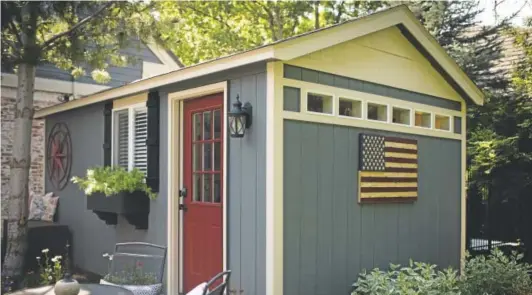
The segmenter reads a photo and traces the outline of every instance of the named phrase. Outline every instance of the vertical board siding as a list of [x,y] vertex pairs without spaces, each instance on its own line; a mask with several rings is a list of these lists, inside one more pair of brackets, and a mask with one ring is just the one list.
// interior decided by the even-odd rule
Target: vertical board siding
[[[228,81],[229,92],[228,99],[229,104],[235,101],[238,93],[243,102],[249,101],[253,106],[253,125],[242,139],[227,138],[227,205],[227,269],[232,270],[230,289],[244,290],[243,294],[264,295],[266,287],[266,249],[266,205],[265,195],[266,167],[265,163],[266,135],[266,64],[255,64],[250,66],[209,75],[160,88],[160,157],[159,161],[160,189],[158,198],[150,203],[149,230],[137,230],[121,217],[117,226],[108,226],[91,211],[86,209],[86,199],[83,192],[70,182],[64,190],[55,193],[60,196],[59,222],[68,225],[74,234],[74,261],[79,267],[100,274],[105,274],[107,270],[107,260],[98,258],[104,253],[112,253],[115,242],[143,241],[167,246],[167,213],[168,181],[178,182],[178,179],[167,179],[168,159],[168,97],[169,93],[224,81]],[[73,160],[72,175],[84,176],[88,167],[103,165],[104,115],[104,103],[79,108],[52,115],[46,118],[47,135],[55,122],[65,122],[70,129],[73,146]],[[46,173],[46,191],[55,191],[50,183]]]
[[[301,165],[302,161],[301,156],[301,126],[296,124],[285,124],[285,134],[291,134],[292,140],[284,142],[284,153],[283,157],[290,160],[290,165],[283,165],[283,175],[291,175],[290,180],[293,184],[283,186],[283,204],[284,212],[289,212],[292,214],[284,214],[283,219],[284,228],[283,229],[283,256],[286,257],[283,269],[284,279],[284,294],[301,294],[299,285],[300,279],[300,265],[299,250],[301,247],[301,213],[300,186],[302,178],[301,171]],[[290,263],[286,263],[287,256],[295,259],[290,259]],[[287,284],[288,279],[291,283]]]
[[[165,127],[160,129],[160,157],[159,174],[160,188],[158,198],[150,202],[149,226],[147,230],[137,230],[122,217],[119,217],[117,226],[108,226],[91,211],[86,208],[86,197],[76,184],[69,182],[62,191],[56,191],[50,182],[46,171],[45,186],[47,192],[53,192],[60,197],[59,222],[68,226],[73,233],[73,247],[74,263],[86,270],[101,274],[105,274],[108,270],[107,260],[101,258],[103,253],[112,253],[116,242],[148,242],[167,246],[167,234],[166,230],[167,222],[167,166],[162,163],[167,163],[167,94],[161,93],[160,125]],[[47,136],[55,123],[62,122],[67,123],[72,139],[72,165],[71,176],[85,176],[87,168],[104,165],[104,151],[103,147],[104,139],[104,102],[53,115],[46,118],[46,124]]]
[[[406,264],[411,259],[433,263],[443,268],[450,266],[458,267],[460,256],[460,141],[441,139],[348,127],[284,120],[284,157],[289,160],[284,162],[284,294],[348,294],[359,273],[378,267],[386,269],[390,263]],[[417,139],[419,148],[419,199],[415,203],[403,204],[358,204],[358,135],[363,132]]]
[[[52,192],[59,197],[59,224],[68,225],[73,235],[73,262],[86,270],[102,274],[107,271],[107,261],[101,257],[103,253],[111,253],[116,240],[115,227],[107,226],[91,211],[86,209],[86,196],[76,185],[69,181],[62,191],[57,191],[50,183],[48,174],[46,171],[45,186],[47,192]],[[104,104],[100,103],[47,117],[46,122],[46,136],[48,136],[55,123],[63,122],[68,126],[72,142],[72,161],[71,176],[85,176],[88,168],[103,164],[104,122]]]
[[265,161],[266,135],[266,73],[247,74],[229,81],[228,106],[235,101],[238,94],[243,103],[250,102],[253,107],[253,123],[250,129],[247,129],[244,138],[228,138],[228,168],[227,174],[228,226],[228,269],[232,270],[230,289],[243,290],[242,294],[265,295],[265,256],[266,228],[265,195],[266,165]]
[[[239,290],[241,283],[241,219],[242,190],[241,185],[232,186],[231,183],[241,183],[243,162],[241,152],[243,148],[241,140],[235,140],[228,137],[228,141],[227,145],[229,149],[227,156],[229,162],[227,166],[228,170],[226,173],[228,186],[227,189],[227,222],[229,230],[227,234],[228,244],[228,266],[232,271],[229,288]],[[235,99],[237,94],[241,93],[241,79],[235,79],[230,81],[229,90],[229,104]]]

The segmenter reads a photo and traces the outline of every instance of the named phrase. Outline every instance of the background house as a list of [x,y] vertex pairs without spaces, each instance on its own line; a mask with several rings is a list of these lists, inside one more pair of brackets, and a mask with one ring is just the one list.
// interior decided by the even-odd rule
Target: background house
[[[37,110],[63,102],[65,95],[71,99],[78,99],[84,96],[100,91],[129,83],[133,81],[167,72],[182,67],[180,61],[170,52],[154,44],[148,45],[139,44],[123,50],[124,54],[136,57],[139,61],[124,67],[112,67],[108,69],[112,79],[109,83],[103,85],[95,82],[90,75],[90,70],[86,75],[75,80],[69,73],[50,64],[44,64],[39,66],[36,71],[34,105]],[[14,114],[14,108],[17,88],[17,76],[10,69],[3,67],[1,75],[1,179],[1,193],[2,199],[9,194],[9,162],[12,149],[12,134]],[[44,193],[44,165],[45,137],[43,120],[35,120],[33,122],[30,179],[29,189],[39,194]],[[6,209],[6,202],[2,202],[2,216],[7,216]]]

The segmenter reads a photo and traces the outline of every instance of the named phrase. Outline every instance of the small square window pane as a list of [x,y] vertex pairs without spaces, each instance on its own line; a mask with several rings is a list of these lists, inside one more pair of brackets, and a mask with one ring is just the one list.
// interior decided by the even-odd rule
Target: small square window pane
[[214,138],[217,139],[221,138],[221,134],[222,130],[221,127],[222,123],[221,112],[220,110],[214,110],[213,115],[214,133]]
[[328,114],[332,114],[332,103],[333,99],[332,96],[325,95],[313,93],[308,93],[307,98],[307,110],[311,112],[324,113]]
[[419,127],[430,128],[431,128],[431,114],[426,112],[418,111],[416,111],[415,114],[415,126]]
[[212,147],[212,143],[204,143],[203,146],[203,157],[204,155],[203,162],[203,171],[207,171],[211,170],[212,164],[212,152],[213,154]]
[[201,182],[201,174],[193,174],[193,201],[200,202],[201,200],[201,191],[202,193],[201,187],[202,189]]
[[200,113],[195,113],[193,116],[193,139],[194,141],[201,140],[202,138],[201,128],[202,122],[202,114]]
[[392,118],[392,122],[395,123],[399,124],[410,125],[410,110],[408,109],[406,109],[394,107],[392,111],[393,115]]
[[450,129],[450,119],[448,116],[436,115],[435,118],[435,127],[436,129],[449,131]]
[[383,121],[387,122],[387,106],[385,105],[378,104],[372,103],[368,103],[367,106],[367,118],[371,120]]
[[361,101],[345,99],[346,98],[340,98],[339,101],[339,115],[342,116],[347,116],[351,117],[360,118],[362,117],[362,103]]
[[211,126],[212,128],[211,121],[211,112],[209,111],[203,113],[203,139],[205,140],[209,140],[211,137]]
[[221,187],[222,187],[220,174],[219,173],[215,173],[217,174],[214,174],[213,185],[214,193],[213,202],[216,203],[220,203],[221,201],[221,194],[222,192]]
[[212,202],[212,175],[210,174],[203,174],[203,202]]
[[214,161],[213,165],[214,169],[214,171],[220,171],[221,167],[222,158],[221,149],[221,142],[215,142],[214,145],[214,158],[213,156]]

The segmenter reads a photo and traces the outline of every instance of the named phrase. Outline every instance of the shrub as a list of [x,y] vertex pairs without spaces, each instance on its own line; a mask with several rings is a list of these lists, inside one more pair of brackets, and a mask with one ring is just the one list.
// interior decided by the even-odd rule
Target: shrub
[[111,196],[122,192],[126,192],[142,191],[146,193],[150,199],[155,199],[157,196],[145,182],[145,175],[139,170],[135,168],[131,171],[127,171],[121,167],[112,167],[106,166],[88,169],[85,177],[81,178],[76,176],[72,178],[72,182],[77,184],[85,193],[88,196],[95,192],[99,192],[103,193],[107,196]]
[[532,280],[529,273],[532,269],[530,265],[521,262],[523,256],[515,253],[507,256],[501,251],[495,248],[488,257],[480,256],[468,259],[466,262],[463,275],[460,284],[460,288],[463,295],[528,295],[532,294]]
[[391,264],[388,272],[375,269],[369,273],[363,272],[355,284],[355,289],[352,295],[402,295],[409,294],[424,295],[441,294],[456,295],[460,294],[458,287],[458,282],[456,270],[449,269],[442,271],[436,271],[436,265],[410,261],[409,267],[403,267]]

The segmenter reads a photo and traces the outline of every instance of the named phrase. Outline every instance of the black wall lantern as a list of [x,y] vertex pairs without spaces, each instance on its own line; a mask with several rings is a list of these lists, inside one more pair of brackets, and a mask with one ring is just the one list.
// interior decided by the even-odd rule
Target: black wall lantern
[[237,95],[236,100],[237,101],[233,103],[233,107],[229,113],[228,111],[228,120],[230,131],[230,136],[234,138],[240,138],[244,137],[245,133],[245,129],[250,128],[252,121],[252,107],[250,103],[246,102],[243,107],[239,99],[239,95]]

